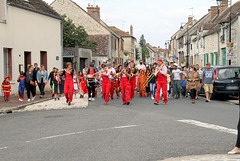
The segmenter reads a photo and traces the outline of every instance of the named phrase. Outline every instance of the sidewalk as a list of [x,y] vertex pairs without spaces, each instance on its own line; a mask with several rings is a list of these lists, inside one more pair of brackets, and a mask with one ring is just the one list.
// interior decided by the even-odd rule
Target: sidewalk
[[36,97],[34,101],[27,102],[27,95],[25,91],[24,100],[23,102],[19,102],[19,98],[18,95],[12,95],[10,96],[10,100],[9,102],[5,102],[3,96],[0,96],[0,114],[8,113],[12,113],[13,110],[19,110],[25,108],[26,106],[34,104],[39,103],[46,101],[51,100],[51,95],[52,97],[51,91],[47,91],[45,92],[45,96],[44,98],[40,98],[39,92],[38,91]]
[[171,158],[163,160],[164,161],[239,161],[240,159],[240,155],[229,155],[225,154],[227,155],[210,155],[194,156],[190,156],[178,158]]

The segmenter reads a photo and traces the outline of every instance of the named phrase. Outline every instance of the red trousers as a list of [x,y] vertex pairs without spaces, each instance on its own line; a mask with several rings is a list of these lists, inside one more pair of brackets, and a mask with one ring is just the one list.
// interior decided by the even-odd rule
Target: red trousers
[[132,78],[130,82],[130,99],[134,99],[134,95],[136,86],[136,78]]
[[106,103],[109,102],[109,95],[111,87],[111,86],[110,82],[103,83],[102,81],[102,91],[103,97]]
[[114,82],[111,82],[111,84],[110,88],[111,86],[110,91],[110,93],[112,100],[114,96]]
[[10,92],[4,92],[4,102],[5,101],[7,101],[7,99],[5,99],[6,98],[8,98],[8,101],[10,100]]
[[24,94],[23,96],[20,92],[19,94],[19,99],[23,99],[22,100],[24,99]]
[[66,81],[65,82],[64,88],[64,92],[66,99],[68,99],[69,102],[72,102],[74,89],[73,82],[72,80],[72,82]]
[[130,85],[129,81],[127,81],[121,80],[121,85],[122,99],[123,103],[127,103],[130,102]]
[[115,84],[115,88],[117,96],[117,97],[121,97],[119,95],[119,83],[117,81]]
[[160,92],[162,88],[163,97],[165,99],[163,100],[165,104],[166,103],[168,102],[167,93],[167,83],[165,83],[157,82],[157,86],[156,97],[155,102],[159,103],[160,97]]

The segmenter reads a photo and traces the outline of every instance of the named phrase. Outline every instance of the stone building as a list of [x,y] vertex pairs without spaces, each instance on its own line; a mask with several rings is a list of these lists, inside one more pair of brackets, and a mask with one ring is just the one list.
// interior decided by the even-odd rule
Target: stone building
[[48,4],[41,0],[0,0],[0,82],[2,82],[5,76],[10,76],[11,80],[12,89],[12,93],[17,94],[18,85],[17,81],[20,71],[26,71],[29,64],[38,63],[39,65],[43,64],[49,73],[53,67],[62,68],[62,28],[61,23],[62,19]]
[[86,11],[73,1],[71,0],[55,0],[51,5],[60,15],[64,15],[65,14],[69,19],[73,20],[73,23],[77,26],[83,26],[89,36],[89,39],[92,40],[96,41],[98,43],[97,50],[96,52],[93,52],[93,56],[92,58],[96,65],[98,66],[108,59],[112,59],[112,61],[117,61],[115,62],[121,61],[121,48],[119,47],[122,42],[121,38],[115,33],[101,20],[100,13],[100,7],[91,5],[89,4]]

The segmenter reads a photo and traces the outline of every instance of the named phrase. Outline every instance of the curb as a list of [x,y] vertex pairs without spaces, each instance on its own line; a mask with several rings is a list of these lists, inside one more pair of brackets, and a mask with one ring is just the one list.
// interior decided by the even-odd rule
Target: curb
[[37,101],[30,103],[26,103],[28,104],[21,105],[11,108],[10,106],[9,109],[5,110],[1,110],[0,113],[1,114],[8,114],[13,113],[13,111],[24,109],[26,107],[30,105],[32,105],[43,102],[51,100],[53,98],[47,98],[49,99],[39,100],[41,101]]
[[239,105],[239,100],[228,100],[227,102],[231,103],[232,104]]

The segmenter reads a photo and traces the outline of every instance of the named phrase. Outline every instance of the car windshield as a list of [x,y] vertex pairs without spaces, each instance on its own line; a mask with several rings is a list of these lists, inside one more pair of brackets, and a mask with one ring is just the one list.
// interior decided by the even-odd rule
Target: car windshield
[[223,69],[219,69],[218,73],[217,77],[218,75],[218,79],[235,79],[240,78],[239,75],[240,77],[240,68],[225,68]]

